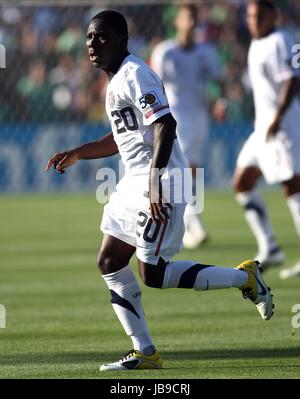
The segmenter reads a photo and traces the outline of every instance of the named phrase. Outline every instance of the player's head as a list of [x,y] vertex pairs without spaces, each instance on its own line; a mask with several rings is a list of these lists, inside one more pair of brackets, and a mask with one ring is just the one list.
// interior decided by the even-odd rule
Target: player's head
[[106,10],[99,13],[92,18],[88,26],[87,33],[87,45],[89,50],[90,58],[94,66],[102,69],[106,71],[114,71],[114,67],[127,51],[128,31],[127,23],[123,15],[113,10]]
[[197,9],[195,5],[191,4],[184,4],[180,6],[179,6],[177,14],[175,20],[175,25],[177,32],[186,35],[192,35],[197,23]]
[[249,31],[252,37],[257,39],[263,37],[275,27],[277,18],[277,11],[275,6],[273,2],[269,0],[250,0],[248,4],[247,11],[247,23]]

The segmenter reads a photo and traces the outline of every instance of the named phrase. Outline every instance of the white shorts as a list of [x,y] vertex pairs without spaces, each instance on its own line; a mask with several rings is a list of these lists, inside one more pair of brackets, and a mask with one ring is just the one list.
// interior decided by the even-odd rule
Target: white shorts
[[205,109],[201,108],[193,110],[183,108],[178,109],[172,109],[172,113],[177,123],[177,133],[179,144],[189,165],[191,164],[201,167],[203,164],[207,139],[208,139],[209,121],[209,117],[207,112]]
[[287,135],[285,132],[281,131],[277,133],[274,139],[267,142],[264,136],[256,133],[252,133],[244,144],[239,154],[237,161],[237,168],[245,168],[253,166],[258,167],[261,171],[267,183],[272,184],[283,182],[291,179],[295,175],[300,174],[300,135]]
[[109,201],[105,206],[101,226],[101,231],[105,234],[115,237],[136,248],[136,252],[137,258],[144,262],[156,265],[160,257],[168,262],[172,257],[178,253],[182,246],[182,241],[184,233],[184,227],[183,218],[185,205],[175,206],[167,211],[170,217],[165,223],[159,222],[155,225],[152,221],[149,206],[149,199],[145,197],[140,196],[139,201],[128,201],[127,196],[122,193],[124,189],[124,184],[122,188],[111,194]]

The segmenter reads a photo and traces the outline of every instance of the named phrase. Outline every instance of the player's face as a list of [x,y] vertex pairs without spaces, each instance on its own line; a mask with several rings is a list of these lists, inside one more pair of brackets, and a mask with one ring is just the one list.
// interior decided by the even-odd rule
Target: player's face
[[276,20],[276,16],[274,12],[266,9],[254,3],[248,5],[247,12],[247,22],[248,28],[250,33],[253,38],[260,38],[266,35],[275,25]]
[[116,60],[118,60],[123,50],[123,40],[105,21],[96,19],[91,21],[88,27],[87,32],[87,42],[86,42],[89,52],[90,59],[95,67],[100,68],[106,71],[111,71]]
[[196,19],[192,12],[187,8],[181,8],[178,13],[175,21],[175,25],[178,32],[181,32],[187,34],[191,34],[195,28],[196,26]]

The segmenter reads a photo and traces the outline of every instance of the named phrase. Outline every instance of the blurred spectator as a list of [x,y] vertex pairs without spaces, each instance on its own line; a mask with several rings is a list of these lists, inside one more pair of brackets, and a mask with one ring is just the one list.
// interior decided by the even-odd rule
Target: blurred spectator
[[[19,60],[22,64],[22,68],[27,68],[31,62],[33,58],[37,56],[39,52],[39,37],[38,32],[32,25],[28,24],[24,24],[21,29],[20,45]],[[42,59],[42,54],[41,57]]]
[[56,11],[54,7],[48,7],[44,6],[42,7],[38,7],[34,10],[32,18],[32,23],[39,33],[39,35],[43,35],[50,34],[55,32],[58,26],[59,15]]
[[40,59],[33,62],[30,66],[28,75],[21,78],[17,85],[17,91],[26,101],[28,116],[29,120],[34,122],[39,121],[52,121],[55,114],[52,98],[53,88],[46,79],[46,67],[43,60]]
[[40,46],[42,50],[43,58],[47,66],[47,68],[51,69],[55,67],[57,65],[58,61],[58,54],[56,50],[57,35],[54,33],[46,33],[40,40]]
[[128,46],[129,52],[138,57],[144,59],[146,59],[148,50],[148,44],[145,39],[137,30],[137,28],[134,22],[131,18],[126,16],[127,21],[128,25],[128,31],[129,35]]
[[57,42],[57,47],[58,51],[63,52],[71,53],[73,55],[77,55],[78,51],[84,48],[86,42],[82,27],[75,21],[70,22],[70,26],[59,35]]
[[242,122],[251,118],[251,113],[252,109],[251,102],[252,104],[251,97],[246,97],[245,98],[246,94],[242,86],[238,81],[234,81],[227,86],[225,96],[227,104],[226,105],[226,120],[230,122],[238,122],[236,123]]
[[[103,101],[107,81],[105,74],[93,68],[89,61],[85,44],[86,39],[85,34],[88,20],[101,9],[87,6],[0,6],[0,42],[7,47],[7,58],[8,66],[4,72],[0,70],[0,121],[33,121],[44,122],[56,120],[63,121],[81,120],[106,121]],[[223,83],[208,82],[204,96],[210,105],[221,95],[226,96],[226,117],[230,120],[242,120],[251,116],[252,108],[247,80],[246,59],[249,37],[245,21],[245,0],[226,0],[218,2],[198,1],[198,20],[195,35],[196,41],[212,47],[217,54],[222,70]],[[148,5],[146,1],[143,5],[126,5],[121,0],[118,9],[127,16],[130,34],[129,47],[131,52],[147,61],[153,49],[160,41],[174,37],[175,31],[173,21],[177,9],[175,5]],[[295,42],[300,42],[300,1],[278,0],[282,24],[295,36]],[[210,116],[217,119],[224,104],[221,100],[216,113],[211,106]],[[106,5],[102,1],[101,8],[109,8],[109,0]]]
[[59,57],[58,61],[58,65],[51,69],[49,73],[49,80],[51,84],[55,85],[64,83],[65,84],[70,87],[77,82],[73,82],[74,68],[74,61],[70,54],[64,53]]

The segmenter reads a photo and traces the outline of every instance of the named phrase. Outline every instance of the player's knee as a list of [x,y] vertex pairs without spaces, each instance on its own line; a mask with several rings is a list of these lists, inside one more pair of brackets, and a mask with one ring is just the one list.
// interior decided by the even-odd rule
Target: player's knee
[[244,187],[243,180],[240,175],[236,174],[235,174],[232,179],[232,185],[233,189],[236,193],[244,191]]
[[141,275],[142,280],[146,286],[153,288],[162,288],[162,281],[158,280],[151,275],[145,274],[143,275]]
[[96,262],[102,274],[108,274],[112,272],[113,262],[112,257],[108,255],[102,253],[98,253],[96,260]]
[[139,266],[139,274],[142,280],[146,286],[153,288],[162,288],[163,283],[163,279],[161,275],[155,271],[153,266],[152,265],[152,270],[146,267],[140,268]]
[[296,194],[300,192],[300,176],[298,175],[296,175],[290,180],[282,184],[283,188],[284,195],[288,198],[291,196]]

